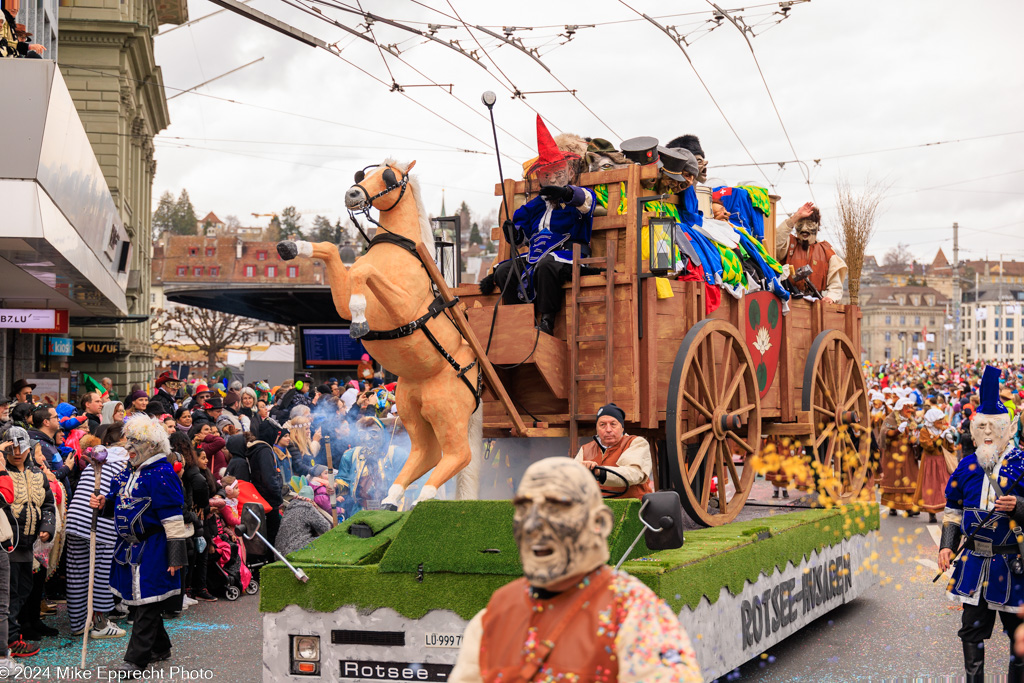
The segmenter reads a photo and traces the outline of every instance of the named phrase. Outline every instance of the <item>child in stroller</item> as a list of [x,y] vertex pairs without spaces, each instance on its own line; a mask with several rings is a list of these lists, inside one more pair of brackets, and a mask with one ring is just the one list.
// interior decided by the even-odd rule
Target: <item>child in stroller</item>
[[234,530],[236,525],[241,523],[237,507],[238,491],[234,477],[224,476],[221,481],[223,488],[219,495],[210,499],[210,506],[217,513],[214,517],[215,530],[211,543],[211,554],[215,561],[209,564],[208,585],[210,590],[222,594],[230,601],[237,600],[243,591],[251,595],[258,592],[259,585],[247,563],[246,547]]

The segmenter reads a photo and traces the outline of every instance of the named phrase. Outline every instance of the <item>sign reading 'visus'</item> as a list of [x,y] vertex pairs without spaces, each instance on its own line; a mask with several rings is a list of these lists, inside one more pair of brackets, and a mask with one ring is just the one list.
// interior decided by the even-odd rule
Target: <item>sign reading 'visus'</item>
[[802,574],[800,591],[796,590],[796,578],[784,580],[750,600],[743,600],[740,607],[744,650],[797,620],[798,613],[807,614],[823,604],[843,595],[852,585],[850,554],[847,553],[829,562],[811,566]]

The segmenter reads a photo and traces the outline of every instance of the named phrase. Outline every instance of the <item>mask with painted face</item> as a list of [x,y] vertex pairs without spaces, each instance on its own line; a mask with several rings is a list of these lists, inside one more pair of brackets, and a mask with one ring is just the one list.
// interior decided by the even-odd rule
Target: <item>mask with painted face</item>
[[979,413],[971,421],[970,432],[976,446],[976,454],[978,462],[987,473],[992,473],[1000,457],[1006,449],[1016,429],[1019,416],[1012,420],[1007,413],[994,415]]
[[795,237],[807,246],[817,243],[817,235],[820,228],[819,224],[812,221],[802,221],[796,225],[795,233]]
[[557,591],[566,589],[581,577],[596,569],[608,561],[609,555],[607,540],[613,525],[612,511],[602,501],[600,490],[593,476],[585,467],[570,458],[546,458],[533,464],[525,472],[515,497],[514,534],[519,550],[525,576],[533,587]]

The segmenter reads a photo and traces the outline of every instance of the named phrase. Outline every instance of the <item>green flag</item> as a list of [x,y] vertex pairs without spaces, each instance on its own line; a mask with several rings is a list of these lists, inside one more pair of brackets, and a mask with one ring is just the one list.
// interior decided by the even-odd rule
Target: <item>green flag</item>
[[83,372],[84,384],[89,391],[98,393],[101,395],[101,399],[105,401],[109,398],[107,390],[102,385],[89,375]]

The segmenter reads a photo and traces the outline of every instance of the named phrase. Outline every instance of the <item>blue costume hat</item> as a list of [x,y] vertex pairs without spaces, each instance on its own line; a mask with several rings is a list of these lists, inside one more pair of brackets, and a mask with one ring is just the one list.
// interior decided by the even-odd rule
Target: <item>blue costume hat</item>
[[1008,410],[1000,399],[999,393],[1000,387],[999,383],[1001,372],[998,368],[989,365],[985,367],[979,391],[981,401],[976,412],[981,415],[992,415],[1007,414]]

